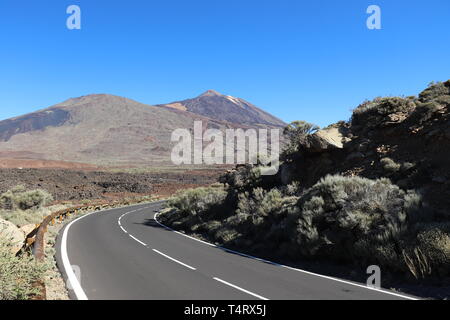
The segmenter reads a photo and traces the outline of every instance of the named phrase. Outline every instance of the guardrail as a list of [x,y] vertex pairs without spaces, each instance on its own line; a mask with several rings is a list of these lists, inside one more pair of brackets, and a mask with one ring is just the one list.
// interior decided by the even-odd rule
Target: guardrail
[[[57,223],[63,223],[68,218],[84,213],[99,211],[106,209],[119,207],[148,202],[148,199],[134,199],[127,201],[116,201],[111,203],[105,202],[100,202],[83,206],[78,206],[57,211],[44,218],[42,222],[35,227],[26,237],[24,244],[18,255],[31,251],[38,262],[43,262],[45,258],[45,235],[49,225],[54,225]],[[46,300],[46,294],[45,285],[42,280],[33,285],[40,290],[40,294],[32,299],[36,300]],[[159,196],[151,199],[154,200],[159,200]]]

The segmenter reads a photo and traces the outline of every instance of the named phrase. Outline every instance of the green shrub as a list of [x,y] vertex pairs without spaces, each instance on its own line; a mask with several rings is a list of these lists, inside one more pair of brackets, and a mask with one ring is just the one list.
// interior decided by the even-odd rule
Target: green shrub
[[[373,250],[387,250],[387,245],[398,240],[404,235],[408,225],[408,214],[412,215],[419,210],[419,204],[411,199],[417,199],[412,196],[413,192],[406,192],[386,179],[373,180],[357,177],[327,176],[307,191],[300,199],[298,203],[299,210],[295,213],[298,217],[297,241],[303,254],[308,255],[319,255],[347,260],[352,258],[363,259],[372,259]],[[357,251],[355,245],[359,240]],[[373,248],[369,251],[361,249]]]
[[450,80],[446,82],[431,83],[428,88],[419,94],[419,98],[421,102],[427,102],[432,100],[440,96],[449,95],[450,95]]
[[401,164],[396,163],[395,161],[390,158],[384,158],[380,160],[380,164],[381,163],[383,168],[387,173],[392,174],[400,171],[401,167],[402,167]]
[[[423,254],[429,266],[429,274],[433,274],[441,277],[450,276],[450,224],[446,228],[432,227],[427,230],[420,232],[417,236],[417,247]],[[417,269],[417,262],[416,267]]]
[[267,191],[261,188],[256,188],[250,193],[246,192],[239,195],[239,200],[236,212],[236,216],[239,217],[239,220],[244,221],[250,219],[252,224],[257,226],[263,223],[266,217],[273,214],[279,210],[281,206],[282,200],[281,192],[276,189],[274,189]]
[[352,125],[362,126],[365,128],[374,128],[387,121],[390,114],[402,112],[403,113],[411,113],[416,107],[415,101],[409,98],[393,97],[387,97],[385,98],[377,98],[371,101],[367,101],[357,107],[353,112],[351,120]]
[[288,138],[288,142],[285,146],[282,152],[281,157],[282,159],[287,160],[296,154],[300,150],[300,146],[306,142],[306,138],[310,135],[316,132],[320,129],[317,125],[303,121],[294,121],[284,128],[283,135]]
[[20,257],[16,257],[12,250],[11,245],[5,238],[0,238],[0,300],[23,300],[30,299],[31,296],[39,293],[37,289],[32,286],[34,282],[42,279],[46,268],[45,264],[38,263],[30,256],[24,255]]
[[225,200],[227,196],[227,192],[221,187],[202,187],[202,188],[183,190],[168,200],[167,205],[168,207],[176,209],[177,214],[183,216],[190,216],[188,215],[196,216],[200,221],[209,220],[203,215],[206,215],[214,209],[223,206]]
[[38,189],[29,191],[26,191],[23,186],[18,186],[0,195],[0,207],[7,210],[25,210],[41,208],[43,206],[49,203],[53,200],[52,196],[46,191]]

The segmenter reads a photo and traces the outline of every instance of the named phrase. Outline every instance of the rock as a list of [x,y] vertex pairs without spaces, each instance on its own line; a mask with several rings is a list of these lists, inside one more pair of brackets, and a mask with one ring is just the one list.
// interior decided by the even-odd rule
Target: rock
[[308,148],[307,146],[308,151],[315,152],[317,153],[326,151],[332,149],[343,149],[343,141],[344,137],[341,132],[340,128],[333,127],[326,129],[320,130],[308,137]]
[[29,235],[36,227],[36,225],[34,224],[31,224],[27,225],[20,227],[20,229],[23,233],[25,237]]
[[399,112],[395,113],[388,115],[389,122],[392,123],[400,123],[404,121],[408,117],[409,113],[405,112]]
[[12,223],[8,221],[1,219],[0,220],[0,237],[4,239],[6,239],[12,243],[12,247],[13,253],[17,253],[21,249],[23,245],[25,240],[25,236],[23,232],[16,226]]

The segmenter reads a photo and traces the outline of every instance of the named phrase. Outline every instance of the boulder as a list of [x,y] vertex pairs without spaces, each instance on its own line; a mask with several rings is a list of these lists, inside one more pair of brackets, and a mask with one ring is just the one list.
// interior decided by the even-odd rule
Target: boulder
[[324,152],[333,149],[342,149],[343,147],[344,136],[341,132],[340,128],[334,127],[323,129],[318,131],[312,135],[308,136],[308,151],[316,153]]
[[30,225],[25,225],[21,227],[20,226],[20,230],[24,233],[25,237],[29,235],[36,227],[36,225],[34,224],[28,224]]
[[16,226],[12,223],[8,221],[1,219],[0,220],[0,237],[4,239],[6,239],[11,242],[13,252],[16,253],[21,249],[23,245],[25,240],[25,236],[23,232]]

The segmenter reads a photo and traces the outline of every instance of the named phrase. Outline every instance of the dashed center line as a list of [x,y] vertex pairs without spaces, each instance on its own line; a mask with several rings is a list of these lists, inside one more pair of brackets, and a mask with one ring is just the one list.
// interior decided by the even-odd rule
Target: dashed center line
[[165,254],[155,249],[151,249],[155,252],[167,258],[168,259],[169,259],[192,270],[196,270],[197,269],[184,263]]
[[[250,295],[262,300],[269,300],[269,299],[242,288],[236,285],[230,283],[219,278],[213,277],[213,279],[221,283],[231,287],[235,289]],[[126,230],[122,225],[121,220],[127,215],[131,213],[146,209],[148,208],[143,208],[141,209],[135,210],[127,212],[120,216],[118,220],[118,224],[122,231],[135,241],[148,248],[148,245],[135,237]],[[197,270],[197,269],[176,259],[169,256],[156,249],[151,249],[156,253],[164,257],[193,271]],[[159,223],[156,219],[154,220]]]
[[133,235],[129,234],[128,234],[131,238],[144,246],[147,247],[147,244],[146,244],[135,237]]
[[231,287],[248,294],[253,296],[261,300],[270,300],[264,297],[247,290],[235,285],[223,280],[216,277],[213,278],[213,279],[226,285]]

